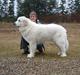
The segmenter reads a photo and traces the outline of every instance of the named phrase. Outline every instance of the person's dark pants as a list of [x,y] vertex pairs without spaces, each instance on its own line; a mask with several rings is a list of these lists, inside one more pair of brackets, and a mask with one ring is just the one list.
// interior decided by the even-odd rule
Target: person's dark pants
[[43,53],[45,49],[43,44],[41,43],[42,44],[37,44],[37,50],[41,53]]
[[20,49],[23,49],[24,51],[24,53],[29,53],[29,47],[28,49],[29,44],[22,36],[21,40]]
[[[29,53],[29,47],[28,49],[29,44],[22,36],[21,40],[20,49],[23,49],[25,54],[28,53]],[[40,53],[44,53],[43,52],[45,49],[43,44],[37,44],[37,49]]]

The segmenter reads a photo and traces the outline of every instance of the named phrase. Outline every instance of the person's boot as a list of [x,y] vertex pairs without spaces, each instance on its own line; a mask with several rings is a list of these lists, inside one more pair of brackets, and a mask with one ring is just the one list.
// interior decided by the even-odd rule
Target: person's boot
[[26,50],[25,48],[23,54],[29,54],[29,48],[27,46]]

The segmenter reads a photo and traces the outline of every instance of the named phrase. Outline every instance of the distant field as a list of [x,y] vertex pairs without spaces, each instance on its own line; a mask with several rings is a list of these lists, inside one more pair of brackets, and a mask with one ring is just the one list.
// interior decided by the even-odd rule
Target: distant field
[[[19,45],[20,47],[20,42],[21,36],[17,29],[13,25],[12,23],[7,23],[3,22],[5,23],[0,23],[0,57],[8,56],[6,57],[10,56],[14,57],[21,56],[20,50]],[[66,58],[69,58],[80,57],[80,24],[76,23],[61,23],[61,25],[62,25],[67,29],[68,33],[68,37],[70,44],[69,50],[68,53],[68,57]],[[56,55],[58,51],[58,49],[55,45],[50,42],[45,42],[48,44],[45,44],[46,49],[45,52],[44,57],[47,58],[60,58]],[[37,55],[36,53],[37,57],[43,56],[41,55]]]

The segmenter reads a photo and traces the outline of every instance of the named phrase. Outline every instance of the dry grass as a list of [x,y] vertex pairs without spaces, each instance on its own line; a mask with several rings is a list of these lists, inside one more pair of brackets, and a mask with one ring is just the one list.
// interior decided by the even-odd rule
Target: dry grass
[[[14,28],[16,27],[12,26],[12,23],[0,23],[0,29],[3,29],[3,31],[0,31],[0,57],[7,56],[21,56],[20,50],[19,45],[20,47],[20,33],[17,31],[13,31],[10,29],[16,29]],[[68,53],[68,57],[66,58],[71,58],[74,57],[72,58],[76,57],[80,57],[80,34],[79,36],[80,32],[80,28],[79,30],[80,26],[80,25],[76,23],[63,23],[65,24],[61,24],[68,30],[68,38],[70,43],[70,47]],[[55,45],[50,42],[46,42],[45,46],[46,48],[45,54],[44,57],[47,58],[56,58],[57,57],[58,59],[58,56],[56,55],[58,51],[58,49]],[[43,56],[41,55],[37,55],[37,57]],[[5,30],[8,29],[7,31]]]
[[[21,39],[20,34],[18,31],[13,31],[10,29],[15,29],[14,25],[13,27],[11,23],[10,24],[8,23],[3,23],[1,24],[0,25],[0,29],[4,29],[1,31],[0,32],[0,57],[7,56],[13,56],[18,55],[19,57],[20,53],[20,48],[19,50],[20,42],[20,37]],[[72,57],[80,57],[80,37],[79,32],[80,34],[80,28],[79,30],[80,26],[80,25],[76,23],[71,24],[73,23],[68,24],[70,23],[63,23],[65,24],[61,24],[68,30],[68,38],[70,43],[70,47],[68,52],[68,56],[69,58]],[[56,53],[58,52],[58,48],[53,44],[50,42],[46,42],[45,47],[46,48],[45,55],[43,55],[51,58],[52,57],[57,57]],[[38,56],[40,56],[39,54]]]

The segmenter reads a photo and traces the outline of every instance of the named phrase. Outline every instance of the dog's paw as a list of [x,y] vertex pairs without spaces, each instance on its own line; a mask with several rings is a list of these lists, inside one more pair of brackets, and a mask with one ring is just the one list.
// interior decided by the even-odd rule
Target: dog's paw
[[64,52],[62,55],[61,53],[61,57],[66,57],[67,56]]
[[61,52],[58,52],[57,55],[60,56],[61,54]]
[[27,57],[29,58],[33,58],[35,56],[32,54],[28,54]]

